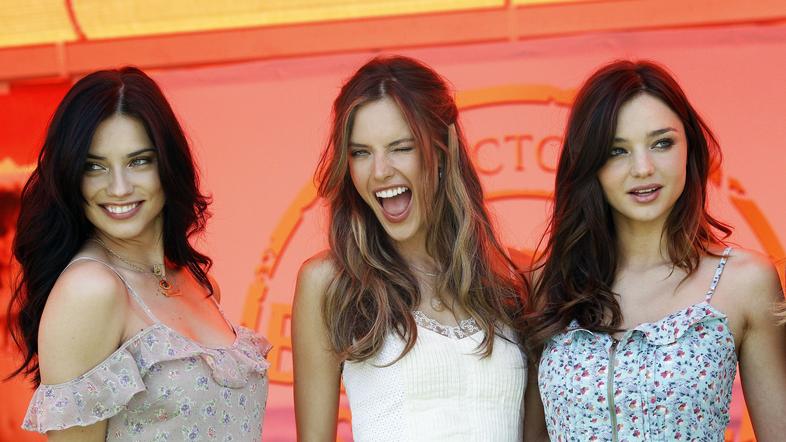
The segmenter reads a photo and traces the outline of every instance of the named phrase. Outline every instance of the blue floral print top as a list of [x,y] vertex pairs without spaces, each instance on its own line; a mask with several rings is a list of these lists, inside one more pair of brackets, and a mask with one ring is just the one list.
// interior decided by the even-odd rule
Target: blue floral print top
[[[108,420],[106,441],[177,441],[204,440],[229,441],[260,441],[268,387],[267,374],[268,363],[264,358],[270,347],[269,343],[246,328],[232,326],[237,337],[231,346],[220,348],[206,347],[180,334],[159,321],[123,277],[109,266],[125,282],[129,293],[154,323],[127,341],[99,365],[73,380],[60,384],[39,386],[32,399],[23,423],[24,429],[43,433],[78,426],[87,426],[102,420]],[[109,265],[95,259],[83,257],[77,259],[87,259]]]
[[731,249],[727,248],[724,252],[704,301],[678,311],[656,322],[642,324],[628,331],[618,340],[607,334],[588,331],[573,321],[565,331],[553,337],[546,345],[540,362],[538,381],[551,441],[722,441],[729,418],[728,414],[737,362],[734,340],[725,315],[710,304]]

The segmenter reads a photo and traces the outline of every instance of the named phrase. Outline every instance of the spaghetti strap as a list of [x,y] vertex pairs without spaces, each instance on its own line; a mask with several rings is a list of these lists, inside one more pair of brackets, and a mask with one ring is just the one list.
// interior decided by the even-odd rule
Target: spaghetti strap
[[228,319],[224,313],[222,308],[220,304],[216,301],[215,296],[211,295],[210,298],[213,302],[217,309],[218,309],[219,313],[224,320],[232,331],[236,333],[236,330],[234,326]]
[[705,296],[705,302],[710,303],[719,282],[729,256],[732,249],[732,247],[727,247],[724,251],[722,255],[719,263],[714,274],[713,278],[708,291]]
[[137,304],[139,305],[150,320],[154,323],[160,323],[160,322],[150,309],[136,292],[126,278],[111,265],[97,258],[82,256],[74,259],[65,267],[64,271],[74,263],[81,260],[93,261],[101,264],[108,268],[117,275],[126,287],[129,293]]

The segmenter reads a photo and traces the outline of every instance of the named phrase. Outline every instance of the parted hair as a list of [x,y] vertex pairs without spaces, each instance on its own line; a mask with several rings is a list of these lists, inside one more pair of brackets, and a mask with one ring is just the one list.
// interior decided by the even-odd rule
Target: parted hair
[[365,104],[388,97],[396,103],[408,124],[421,157],[427,229],[426,247],[428,252],[442,267],[436,288],[441,292],[455,295],[455,303],[476,319],[485,336],[478,349],[486,357],[493,350],[493,337],[503,324],[519,331],[524,283],[496,236],[485,206],[481,184],[467,153],[466,142],[459,124],[457,107],[446,81],[421,62],[402,56],[375,57],[359,69],[343,86],[333,105],[333,120],[331,136],[321,158],[316,175],[320,194],[328,203],[330,256],[337,269],[324,299],[323,319],[334,351],[347,360],[365,360],[378,353],[388,333],[395,333],[407,342],[401,356],[411,349],[417,339],[417,328],[411,312],[421,303],[417,280],[369,206],[365,203],[353,185],[349,170],[349,139],[357,110]]
[[193,247],[188,239],[204,230],[208,213],[209,197],[200,193],[198,173],[185,135],[174,113],[158,85],[142,71],[134,67],[93,72],[76,82],[58,105],[48,127],[36,167],[22,190],[20,211],[13,246],[14,255],[22,270],[9,307],[17,312],[12,329],[14,339],[25,357],[22,364],[11,376],[21,373],[33,376],[36,386],[40,381],[37,358],[39,324],[48,296],[61,272],[95,231],[84,212],[84,199],[81,188],[87,154],[97,127],[109,117],[119,114],[138,119],[144,126],[158,154],[158,170],[166,200],[163,210],[163,240],[165,257],[171,264],[186,268],[211,294],[213,289],[207,274],[212,261]]
[[720,164],[721,154],[715,137],[688,100],[678,84],[664,67],[649,61],[616,61],[602,67],[587,80],[579,91],[569,117],[556,173],[554,200],[540,261],[540,276],[535,283],[527,317],[528,342],[533,354],[537,354],[548,339],[563,330],[575,318],[584,329],[609,333],[618,331],[622,318],[617,296],[612,290],[618,263],[615,228],[610,208],[597,177],[599,171],[607,161],[614,137],[620,108],[631,99],[641,94],[648,94],[662,101],[679,117],[684,126],[688,152],[685,188],[668,215],[662,235],[667,239],[669,258],[675,267],[684,270],[689,275],[696,271],[702,255],[715,255],[710,249],[712,245],[721,243],[731,232],[731,228],[710,215],[707,210],[707,182],[712,169]]

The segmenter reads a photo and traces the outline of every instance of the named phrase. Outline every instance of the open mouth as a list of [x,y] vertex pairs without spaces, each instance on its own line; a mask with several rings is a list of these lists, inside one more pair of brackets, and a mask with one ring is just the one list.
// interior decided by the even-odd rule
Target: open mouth
[[659,185],[653,185],[649,186],[644,186],[635,188],[627,192],[629,194],[636,200],[640,202],[648,202],[653,200],[656,198],[663,186]]
[[409,188],[402,186],[398,186],[375,192],[375,195],[381,206],[384,214],[390,220],[396,222],[405,218],[412,201],[412,193]]
[[108,215],[113,218],[118,219],[125,219],[130,217],[135,214],[142,203],[141,201],[131,203],[123,204],[100,204],[100,206],[104,211]]

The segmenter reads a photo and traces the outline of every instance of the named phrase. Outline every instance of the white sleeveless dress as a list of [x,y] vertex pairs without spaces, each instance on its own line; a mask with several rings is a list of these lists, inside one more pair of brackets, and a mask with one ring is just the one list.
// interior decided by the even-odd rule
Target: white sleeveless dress
[[353,437],[356,442],[373,441],[521,441],[523,437],[523,396],[526,384],[527,366],[525,357],[510,333],[505,332],[494,337],[493,354],[483,359],[478,353],[478,346],[484,335],[472,318],[461,322],[460,327],[443,326],[420,312],[414,312],[418,334],[414,347],[402,358],[391,365],[385,366],[397,358],[405,346],[404,341],[394,335],[388,337],[379,353],[371,359],[361,362],[345,362],[343,369],[343,379],[351,409]]

